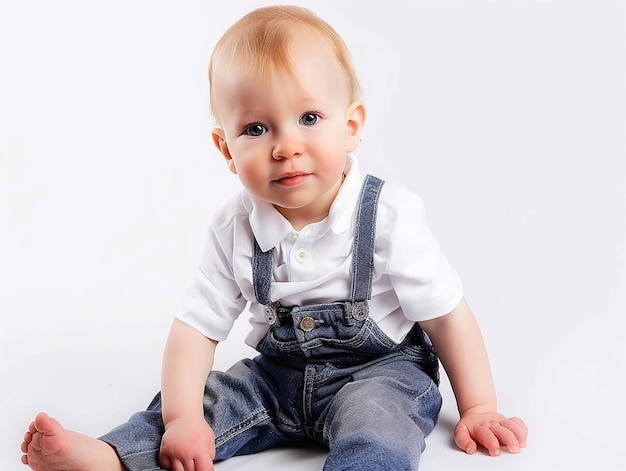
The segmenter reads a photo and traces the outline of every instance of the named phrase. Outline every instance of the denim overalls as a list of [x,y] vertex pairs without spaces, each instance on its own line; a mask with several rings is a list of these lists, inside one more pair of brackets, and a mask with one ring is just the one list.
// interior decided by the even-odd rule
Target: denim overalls
[[[442,402],[438,387],[438,362],[428,339],[416,323],[401,345],[394,342],[368,316],[368,301],[371,291],[376,211],[383,180],[367,175],[362,189],[355,227],[352,269],[352,285],[350,299],[344,302],[298,306],[287,308],[271,300],[272,251],[262,252],[255,241],[253,257],[253,278],[256,298],[264,306],[270,329],[257,348],[261,355],[238,362],[226,372],[212,371],[207,380],[204,399],[205,417],[215,433],[216,461],[242,454],[256,453],[281,442],[311,439],[330,447],[324,471],[416,470],[425,445],[424,438],[434,427]],[[129,471],[159,470],[158,457],[161,437],[164,432],[159,394],[145,411],[134,414],[128,422],[100,438],[113,446]]]

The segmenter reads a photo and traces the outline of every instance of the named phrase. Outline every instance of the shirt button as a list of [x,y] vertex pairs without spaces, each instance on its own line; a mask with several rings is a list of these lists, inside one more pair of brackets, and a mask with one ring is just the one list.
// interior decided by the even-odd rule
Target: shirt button
[[307,250],[305,249],[300,249],[296,251],[295,256],[296,260],[301,263],[305,263],[308,259],[309,258],[309,254]]
[[295,241],[298,237],[298,233],[296,232],[291,232],[288,237],[291,242]]

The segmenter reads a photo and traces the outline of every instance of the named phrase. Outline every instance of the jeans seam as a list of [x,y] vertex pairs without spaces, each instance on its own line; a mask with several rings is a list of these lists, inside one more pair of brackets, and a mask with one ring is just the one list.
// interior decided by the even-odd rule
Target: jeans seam
[[231,440],[235,437],[258,425],[259,424],[270,419],[269,415],[265,409],[259,409],[251,414],[235,425],[225,431],[217,437],[215,437],[215,446],[218,447]]
[[438,390],[437,386],[431,378],[428,388],[425,389],[422,393],[415,397],[415,400],[416,402],[420,400],[428,394],[434,389],[432,388],[437,388]]

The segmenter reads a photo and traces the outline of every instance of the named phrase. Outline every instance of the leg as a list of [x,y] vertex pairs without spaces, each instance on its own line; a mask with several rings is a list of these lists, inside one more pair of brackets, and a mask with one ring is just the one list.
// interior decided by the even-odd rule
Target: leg
[[297,433],[302,431],[300,416],[292,408],[280,402],[279,383],[288,384],[293,374],[287,369],[277,369],[275,365],[260,355],[252,360],[244,360],[237,363],[225,373],[216,372],[212,374],[211,387],[205,390],[205,418],[215,431],[216,461],[224,460],[236,455],[250,454],[259,452],[279,443],[301,438]]
[[432,430],[436,421],[441,404],[441,396],[436,386],[427,375],[418,370],[413,370],[408,384],[406,377],[383,375],[357,379],[343,387],[337,394],[330,405],[325,422],[325,438],[328,442],[330,450],[324,469],[330,471],[388,470],[392,471],[417,470],[421,454],[425,447],[425,438]]
[[35,418],[26,433],[21,448],[23,453],[22,462],[28,465],[35,471],[124,471],[124,468],[114,450],[107,444],[94,438],[64,429],[59,422],[42,413]]
[[108,444],[120,458],[125,468],[131,471],[148,469],[153,470],[161,469],[159,461],[160,444],[164,429],[161,413],[160,393],[158,394],[145,411],[138,412],[132,415],[128,422],[119,426],[100,438],[103,442]]
[[[130,420],[99,439],[94,438],[64,429],[58,422],[44,414],[39,414],[26,433],[21,448],[24,454],[21,461],[36,471],[115,471],[160,470],[159,459],[160,442],[164,431],[159,394],[146,410],[133,415]],[[281,407],[274,395],[274,388],[264,377],[266,365],[262,368],[257,362],[248,360],[236,364],[226,373],[214,372],[208,377],[205,392],[205,417],[214,430],[216,438],[216,461],[226,459],[234,455],[258,452],[280,442],[299,438],[298,433],[301,429],[296,416],[290,415],[291,407],[281,412]],[[277,428],[276,421],[291,432],[289,436]]]
[[[215,433],[216,462],[240,454],[248,454],[260,451],[290,438],[275,426],[280,406],[274,396],[274,391],[264,378],[264,371],[252,360],[245,360],[237,363],[225,373],[215,371],[210,374],[206,383],[204,400],[205,418]],[[161,412],[161,398],[158,394],[146,410],[133,415],[128,422],[116,428],[101,438],[105,442],[115,449],[128,471],[153,470],[161,469],[159,462],[160,443],[164,430]]]

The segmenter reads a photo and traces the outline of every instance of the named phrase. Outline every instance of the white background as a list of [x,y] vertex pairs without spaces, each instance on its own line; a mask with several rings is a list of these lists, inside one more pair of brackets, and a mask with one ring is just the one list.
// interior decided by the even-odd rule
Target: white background
[[[422,469],[615,470],[623,467],[626,379],[626,167],[626,4],[621,1],[536,0],[398,1],[373,2],[316,0],[297,2],[313,9],[337,29],[351,49],[366,92],[369,117],[358,153],[361,169],[413,190],[424,198],[432,228],[463,279],[467,297],[481,323],[491,358],[503,413],[524,417],[530,426],[529,447],[519,456],[464,456],[449,443],[456,410],[447,383],[442,418],[423,458]],[[267,2],[95,0],[5,0],[0,3],[0,229],[0,469],[21,470],[19,444],[27,424],[40,409],[60,418],[68,427],[99,436],[145,406],[158,389],[161,351],[173,314],[178,310],[198,260],[208,216],[240,187],[210,142],[206,68],[211,49],[224,30],[244,13]],[[281,451],[227,461],[217,469],[294,469],[285,459],[301,456],[300,469],[321,469],[323,451]],[[223,368],[252,351],[240,345],[248,325],[243,318],[229,340],[220,346],[217,367]]]

